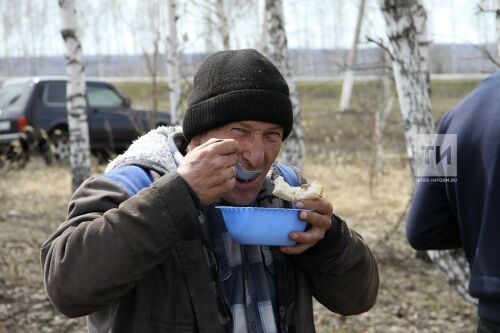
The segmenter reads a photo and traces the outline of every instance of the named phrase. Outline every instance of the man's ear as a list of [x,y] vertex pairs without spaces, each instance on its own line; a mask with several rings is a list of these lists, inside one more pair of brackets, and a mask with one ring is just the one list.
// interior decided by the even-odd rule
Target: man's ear
[[202,136],[200,135],[195,135],[191,140],[189,144],[189,146],[191,149],[196,147],[202,144]]

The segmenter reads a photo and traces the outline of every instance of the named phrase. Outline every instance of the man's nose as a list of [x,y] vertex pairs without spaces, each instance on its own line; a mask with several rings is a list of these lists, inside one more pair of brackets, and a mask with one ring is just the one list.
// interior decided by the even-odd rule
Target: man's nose
[[264,143],[262,139],[263,138],[253,137],[252,140],[246,140],[245,144],[240,144],[241,155],[247,167],[254,168],[258,168],[262,165],[264,161],[265,151]]

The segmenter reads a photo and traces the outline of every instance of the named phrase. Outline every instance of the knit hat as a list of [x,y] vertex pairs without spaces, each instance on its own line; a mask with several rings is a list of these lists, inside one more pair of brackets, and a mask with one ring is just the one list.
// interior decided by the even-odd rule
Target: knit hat
[[188,108],[183,121],[183,133],[188,142],[195,136],[234,121],[249,120],[263,121],[281,125],[284,129],[283,141],[291,131],[293,120],[293,115],[288,86],[285,80],[277,68],[265,57],[254,49],[244,49],[243,50],[221,51],[206,58],[195,75],[192,93],[188,101]]

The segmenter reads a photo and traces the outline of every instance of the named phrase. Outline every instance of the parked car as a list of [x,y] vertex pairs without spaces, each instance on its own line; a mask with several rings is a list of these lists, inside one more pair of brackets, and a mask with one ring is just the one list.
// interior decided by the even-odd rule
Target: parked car
[[[19,139],[24,129],[28,126],[46,133],[54,144],[57,158],[64,159],[69,156],[68,132],[66,94],[66,77],[31,77],[30,78],[14,79],[5,81],[0,89],[0,145]],[[149,110],[140,110],[131,108],[130,98],[124,96],[110,83],[97,80],[86,80],[87,106],[87,115],[89,130],[91,151],[110,151],[119,152],[125,150],[133,140],[145,132],[160,125],[169,125],[171,116],[165,112]]]

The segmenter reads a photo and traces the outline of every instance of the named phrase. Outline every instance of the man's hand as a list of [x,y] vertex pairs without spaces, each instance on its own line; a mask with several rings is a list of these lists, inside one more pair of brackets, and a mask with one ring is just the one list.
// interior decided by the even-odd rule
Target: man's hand
[[196,147],[185,156],[177,171],[191,187],[198,197],[202,206],[213,203],[226,193],[230,192],[236,184],[235,175],[236,171],[234,166],[237,161],[239,149],[239,145],[237,141],[232,139],[211,139],[206,142]]
[[311,228],[305,232],[292,231],[289,236],[293,240],[298,243],[292,247],[281,247],[281,252],[288,254],[299,254],[315,245],[319,240],[323,239],[326,232],[330,227],[333,213],[333,209],[330,202],[322,198],[318,199],[310,200],[304,200],[296,203],[297,208],[312,210],[314,211],[303,210],[300,214],[300,218],[311,225]]

